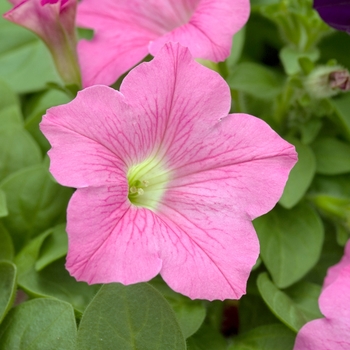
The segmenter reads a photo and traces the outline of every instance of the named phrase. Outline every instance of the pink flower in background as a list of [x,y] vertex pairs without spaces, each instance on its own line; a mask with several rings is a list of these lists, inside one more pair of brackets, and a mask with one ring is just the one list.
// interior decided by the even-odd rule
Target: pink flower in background
[[96,84],[112,84],[124,73],[134,66],[149,53],[155,55],[166,42],[177,42],[188,47],[194,57],[211,60],[216,62],[223,61],[229,56],[232,43],[232,37],[246,22],[249,16],[250,10],[249,0],[108,0],[83,0],[78,6],[77,24],[94,30],[94,37],[92,41],[82,40],[78,46],[79,57],[81,65],[83,78],[83,86],[90,86]]
[[41,129],[52,145],[50,152],[52,174],[63,185],[77,188],[68,207],[68,222],[69,248],[66,267],[76,279],[94,283],[120,282],[126,284],[148,281],[159,273],[174,290],[193,298],[213,299],[240,298],[245,292],[247,279],[259,253],[258,239],[250,221],[272,209],[281,195],[289,173],[296,161],[295,148],[282,139],[262,120],[246,114],[230,114],[230,89],[219,75],[195,62],[187,48],[169,42],[151,62],[139,65],[124,79],[119,92],[105,86],[96,86],[85,89],[71,103],[49,109],[41,124]]
[[11,0],[10,2],[14,5],[13,9],[4,14],[4,18],[30,30],[40,37],[44,42],[50,51],[55,63],[57,69],[63,80],[67,84],[73,84],[80,85],[80,71],[77,59],[76,46],[77,43],[75,31],[75,20],[77,4],[77,0]]
[[317,319],[307,323],[302,327],[297,336],[294,350],[346,350],[350,349],[350,241],[348,241],[343,258],[339,263],[329,269],[323,287],[319,300],[320,309],[325,318],[321,319]]

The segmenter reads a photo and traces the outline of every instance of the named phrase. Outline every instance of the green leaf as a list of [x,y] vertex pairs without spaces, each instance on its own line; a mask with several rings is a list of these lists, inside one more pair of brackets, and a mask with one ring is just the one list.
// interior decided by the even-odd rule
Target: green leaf
[[19,106],[19,100],[17,94],[13,92],[8,84],[4,81],[0,80],[0,112],[4,109],[14,106]]
[[64,221],[67,204],[72,192],[71,189],[62,187],[53,181],[46,168],[42,165],[24,169],[15,173],[8,177],[0,184],[0,188],[5,192],[7,199],[7,203],[9,215],[3,219],[4,225],[11,235],[17,251],[28,242],[30,238],[40,233],[58,223]]
[[146,284],[137,284],[126,286],[119,284],[109,284],[102,287],[85,311],[82,318],[79,328],[77,342],[77,350],[119,349],[128,350],[140,349],[144,350],[165,349],[169,350],[186,349],[186,344],[179,325],[173,312],[170,306],[157,290]]
[[304,324],[314,319],[323,317],[318,308],[318,300],[321,290],[320,286],[306,282],[300,282],[284,291],[279,290],[270,280],[266,272],[259,275],[257,282],[258,288],[264,300],[272,312],[284,323],[293,330],[297,332]]
[[6,196],[4,192],[0,189],[0,218],[8,215],[8,211],[6,201]]
[[21,304],[15,308],[8,314],[0,328],[0,350],[7,350],[11,349],[22,350],[75,350],[76,326],[73,309],[68,303],[49,299],[36,299]]
[[292,350],[294,345],[295,338],[295,334],[288,328],[281,324],[274,324],[268,325],[261,326],[250,331],[233,338],[233,344],[227,350]]
[[336,241],[334,229],[333,225],[329,224],[325,221],[325,238],[322,250],[320,259],[316,265],[308,274],[305,278],[307,281],[321,285],[323,284],[327,271],[329,267],[334,265],[339,262],[344,253],[343,247],[339,246]]
[[316,157],[316,171],[321,174],[328,175],[336,175],[345,173],[350,172],[350,146],[349,144],[330,137],[325,137],[317,140],[312,144],[312,147]]
[[301,140],[303,144],[310,144],[316,137],[321,129],[323,124],[321,120],[317,119],[311,119],[306,122],[300,125],[299,125],[301,133]]
[[341,198],[350,200],[350,174],[346,174],[342,175],[332,176],[317,175],[314,180],[310,191],[312,195],[317,194],[326,194],[332,197]]
[[2,148],[0,154],[0,180],[20,169],[41,163],[42,157],[40,149],[29,133],[22,126],[13,124],[13,121],[5,124],[3,122],[0,127],[0,138],[2,142]]
[[347,94],[343,94],[335,98],[329,100],[330,103],[333,107],[335,111],[335,120],[340,127],[340,129],[344,134],[347,138],[349,142],[350,140],[350,117],[349,113],[350,107],[350,95],[348,92]]
[[227,80],[228,83],[231,88],[236,90],[251,94],[255,97],[263,99],[270,99],[276,96],[282,91],[283,83],[283,79],[278,75],[264,66],[256,63],[245,62],[237,65],[231,72]]
[[295,206],[301,199],[304,195],[310,185],[315,174],[316,168],[316,161],[313,152],[309,146],[303,144],[297,140],[287,140],[295,145],[298,156],[298,161],[292,170],[290,174],[282,196],[279,202],[285,208],[289,209]]
[[50,144],[41,132],[39,128],[39,124],[41,121],[43,116],[48,108],[58,105],[64,104],[69,102],[70,98],[66,94],[61,91],[57,90],[49,90],[37,94],[27,102],[26,109],[27,114],[25,122],[25,127],[27,131],[29,131],[32,136],[37,142],[44,153],[48,151],[50,147]]
[[[1,35],[0,58],[0,78],[4,80],[9,84],[11,88],[17,92],[22,93],[43,89],[48,81],[60,82],[56,72],[52,59],[48,50],[42,42],[31,32],[0,17],[0,32],[4,34]],[[5,1],[0,1],[0,13],[4,13],[9,10],[11,5]]]
[[280,52],[280,58],[284,68],[285,72],[289,75],[293,75],[301,72],[300,59],[305,58],[309,59],[312,62],[316,62],[319,58],[320,54],[318,49],[314,49],[307,52],[302,52],[289,46],[285,46]]
[[227,343],[224,337],[216,330],[208,325],[204,324],[200,329],[200,330],[187,340],[187,349],[190,350],[227,350]]
[[65,229],[66,224],[61,224],[54,228],[52,233],[46,238],[41,246],[40,250],[40,254],[35,264],[35,270],[40,271],[51,263],[63,257],[67,254],[68,244],[68,238]]
[[8,261],[0,261],[0,324],[3,319],[13,304],[16,292],[16,266],[12,263]]
[[310,206],[304,203],[296,206],[292,210],[287,210],[277,206],[273,211],[253,221],[259,237],[261,248],[261,256],[264,263],[271,274],[273,280],[278,287],[283,288],[287,287],[299,280],[309,271],[310,271],[319,259],[324,237],[324,232],[322,222],[316,211]]
[[14,249],[12,241],[10,235],[1,222],[0,223],[0,243],[1,241],[0,248],[0,260],[12,260],[14,256]]
[[164,296],[171,306],[175,313],[183,334],[185,338],[188,338],[198,330],[203,322],[206,315],[206,310],[202,302],[198,300],[192,300],[180,294],[175,292],[165,284],[165,283],[160,277],[156,277],[156,278],[149,282],[154,287]]
[[0,109],[0,120],[1,126],[9,127],[10,126],[23,127],[23,119],[19,105],[11,105]]
[[[18,285],[25,290],[27,294],[37,297],[53,297],[71,303],[76,310],[81,313],[83,312],[100,287],[99,285],[89,285],[84,282],[77,282],[74,278],[70,276],[64,266],[65,262],[64,258],[55,261],[43,269],[39,273],[35,268],[36,262],[39,258],[51,245],[55,240],[51,241],[50,236],[62,233],[62,226],[60,225],[52,229],[46,231],[26,245],[22,251],[16,257],[15,262],[18,267]],[[52,256],[57,258],[56,253]],[[46,240],[49,242],[46,245]],[[49,252],[53,250],[48,249]]]
[[249,292],[248,289],[248,293],[241,298],[239,304],[239,329],[240,333],[250,331],[255,328],[260,326],[277,323],[278,319],[272,314],[259,294],[257,295]]

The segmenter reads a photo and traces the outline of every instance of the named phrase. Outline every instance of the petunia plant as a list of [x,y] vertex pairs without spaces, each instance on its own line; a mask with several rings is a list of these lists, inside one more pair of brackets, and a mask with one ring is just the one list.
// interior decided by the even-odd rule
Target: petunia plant
[[0,350],[20,349],[79,350],[91,349],[252,350],[348,349],[349,312],[350,166],[350,38],[347,32],[347,1],[307,0],[100,0],[0,0],[0,39]]

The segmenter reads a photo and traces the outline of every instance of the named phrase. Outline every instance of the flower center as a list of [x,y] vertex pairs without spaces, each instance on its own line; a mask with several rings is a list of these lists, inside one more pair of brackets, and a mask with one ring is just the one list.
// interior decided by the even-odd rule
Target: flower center
[[170,178],[170,172],[164,169],[160,161],[155,158],[149,158],[143,162],[129,168],[127,175],[128,185],[129,185],[128,198],[132,204],[139,206],[148,208],[155,211],[166,189],[166,186]]

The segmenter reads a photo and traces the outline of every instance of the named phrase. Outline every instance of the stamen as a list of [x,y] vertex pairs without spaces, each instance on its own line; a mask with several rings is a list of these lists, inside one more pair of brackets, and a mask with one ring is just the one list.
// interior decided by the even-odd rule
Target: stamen
[[138,188],[137,191],[138,195],[143,195],[144,194],[144,190],[142,188]]
[[133,194],[138,193],[138,191],[137,187],[133,186],[131,187],[130,187],[129,191],[131,191],[129,192]]

